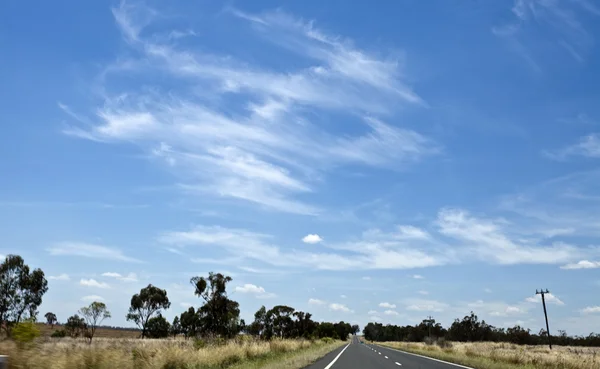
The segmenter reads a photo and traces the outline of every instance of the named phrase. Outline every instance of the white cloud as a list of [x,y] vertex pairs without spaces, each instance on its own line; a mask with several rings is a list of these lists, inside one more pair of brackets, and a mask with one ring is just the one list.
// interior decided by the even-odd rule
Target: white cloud
[[581,309],[581,312],[584,314],[593,314],[600,313],[600,306],[593,306],[591,307],[587,307],[583,309]]
[[430,292],[423,290],[418,291],[419,294],[424,295],[428,295],[429,293]]
[[[102,75],[103,91],[116,91],[94,109],[96,120],[72,112],[67,105],[61,104],[80,125],[67,129],[65,133],[81,138],[110,143],[132,144],[148,153],[159,163],[166,163],[170,170],[183,181],[178,187],[187,194],[232,199],[277,211],[311,215],[319,214],[322,209],[298,199],[299,194],[315,191],[319,175],[332,167],[357,164],[395,169],[440,152],[438,145],[427,137],[413,130],[384,122],[375,116],[391,116],[400,104],[423,106],[424,102],[405,82],[402,65],[396,60],[379,58],[333,36],[326,34],[307,23],[280,12],[250,15],[235,11],[240,18],[269,28],[272,32],[243,32],[240,37],[265,36],[284,52],[298,52],[301,60],[309,62],[310,66],[279,71],[259,63],[253,65],[245,60],[237,60],[230,55],[212,55],[189,44],[184,45],[165,35],[181,35],[179,30],[161,30],[162,22],[152,23],[159,10],[127,5],[111,9],[116,23],[131,50],[126,61],[107,66]],[[321,122],[321,118],[314,111],[346,114],[353,120],[361,116],[356,135],[342,135]],[[135,70],[140,83],[122,90],[120,85],[112,85],[110,76],[117,76]],[[185,88],[173,87],[182,79],[186,81]],[[164,84],[153,77],[160,72]],[[189,94],[190,90],[203,91],[203,94]]]
[[329,303],[329,309],[333,311],[348,312],[354,312],[346,306],[342,304],[335,303],[331,303],[330,305]]
[[78,256],[90,258],[131,262],[140,262],[139,260],[126,256],[121,250],[104,246],[78,242],[61,242],[47,249],[51,255],[59,255]]
[[393,309],[397,307],[395,306],[397,305],[393,304],[387,302],[383,302],[379,304],[379,307],[390,309]]
[[567,264],[560,267],[562,269],[570,270],[573,269],[589,269],[600,268],[600,261],[581,260],[580,262]]
[[438,312],[442,312],[449,308],[449,305],[435,300],[417,299],[405,299],[405,306],[406,310],[417,311],[425,311]]
[[65,281],[69,281],[70,279],[69,275],[65,273],[62,273],[62,274],[55,276],[49,276],[48,279],[51,280]]
[[362,280],[366,280],[367,281],[371,280],[371,277],[367,276],[362,277]]
[[556,151],[545,151],[544,153],[550,158],[559,160],[563,160],[571,156],[582,156],[590,158],[600,158],[600,134],[594,133],[581,137],[578,143],[571,145]]
[[[545,294],[545,299],[546,303],[550,303],[558,305],[564,305],[564,302],[554,295],[550,293],[546,293],[548,294]],[[534,295],[527,298],[526,299],[527,302],[534,303],[541,303],[542,301],[541,295]]]
[[311,305],[325,305],[326,303],[327,302],[317,299],[311,298],[308,300],[308,304]]
[[460,209],[442,209],[438,215],[438,223],[440,233],[458,240],[462,243],[458,251],[465,254],[464,258],[471,257],[506,265],[525,263],[532,264],[552,264],[566,262],[574,259],[581,255],[581,250],[573,246],[559,242],[555,242],[549,246],[543,246],[526,243],[518,243],[510,239],[502,230],[505,222],[473,217],[467,211]]
[[416,279],[423,279],[425,278],[421,275],[416,274],[411,276],[413,277],[411,278]]
[[100,288],[105,289],[111,288],[109,287],[111,286],[104,282],[99,282],[94,279],[81,279],[79,284],[83,286]]
[[492,293],[492,290],[489,288],[484,288],[484,292],[488,293]]
[[323,241],[323,239],[317,234],[309,234],[302,238],[302,240],[304,243],[313,244],[319,243]]
[[388,310],[384,311],[385,316],[386,315],[390,315],[395,316],[399,315],[398,312],[397,312],[393,310]]
[[267,293],[263,287],[257,286],[253,284],[245,284],[242,286],[236,286],[234,290],[237,292],[250,294],[254,295],[258,298],[270,298],[275,297],[275,294],[271,293]]
[[347,296],[342,294],[341,296],[340,294],[340,298],[345,299],[347,298]]
[[99,302],[104,301],[104,298],[100,296],[96,295],[89,295],[81,298],[82,301],[90,302],[99,301]]
[[378,314],[378,312],[374,310],[370,310],[368,313],[368,315],[374,315]]
[[111,272],[107,272],[102,274],[102,276],[107,277],[114,278],[121,281],[128,282],[137,282],[138,278],[136,274],[131,272],[124,276],[118,273]]

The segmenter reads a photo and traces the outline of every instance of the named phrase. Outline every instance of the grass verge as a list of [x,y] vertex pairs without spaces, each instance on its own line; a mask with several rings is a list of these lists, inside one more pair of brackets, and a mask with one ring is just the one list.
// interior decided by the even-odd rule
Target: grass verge
[[393,348],[442,360],[479,369],[600,369],[600,348],[556,347],[552,350],[539,346],[525,346],[503,343],[482,342],[474,343],[453,343],[448,347],[442,348],[437,346],[420,343],[390,342],[376,343],[381,346]]
[[221,344],[207,344],[191,340],[175,339],[154,340],[150,339],[110,339],[106,338],[94,339],[92,345],[88,345],[84,340],[76,340],[68,338],[58,339],[43,339],[24,349],[16,346],[13,342],[7,341],[0,342],[0,354],[9,356],[10,367],[22,369],[194,369],[278,369],[282,368],[299,369],[307,365],[347,342],[328,340],[274,340],[267,342],[244,337]]

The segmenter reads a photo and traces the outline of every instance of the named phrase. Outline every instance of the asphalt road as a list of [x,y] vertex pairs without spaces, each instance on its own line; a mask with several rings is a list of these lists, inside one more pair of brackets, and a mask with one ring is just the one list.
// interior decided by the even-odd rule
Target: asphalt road
[[312,365],[304,369],[410,369],[448,369],[469,368],[464,366],[440,361],[399,351],[376,345],[361,344],[357,336],[353,336],[350,344],[347,345],[333,351]]

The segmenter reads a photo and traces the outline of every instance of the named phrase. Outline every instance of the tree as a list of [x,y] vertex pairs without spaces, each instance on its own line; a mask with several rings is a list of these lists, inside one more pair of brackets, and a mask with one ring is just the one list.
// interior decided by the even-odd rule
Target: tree
[[30,270],[29,266],[25,264],[23,258],[17,255],[8,255],[0,266],[0,322],[6,322],[2,325],[8,336],[10,333],[11,327],[26,319],[36,319],[37,315],[37,308],[42,304],[42,297],[48,290],[47,282],[41,269]]
[[79,311],[85,320],[88,328],[87,335],[91,344],[94,335],[98,325],[105,319],[110,318],[111,315],[107,308],[105,304],[101,302],[93,302],[87,307],[82,307]]
[[45,316],[47,323],[47,324],[51,325],[51,328],[53,328],[54,324],[58,323],[57,322],[57,318],[55,314],[51,312],[47,312],[44,316]]
[[272,322],[273,328],[274,333],[276,337],[283,338],[291,337],[294,324],[292,317],[295,310],[291,307],[283,305],[277,305],[272,308],[268,313]]
[[175,316],[171,325],[170,332],[170,334],[174,337],[182,333],[182,328],[180,322],[180,320],[178,316]]
[[193,337],[197,335],[200,323],[200,319],[199,315],[193,307],[189,307],[188,310],[183,312],[180,316],[180,327],[181,333],[183,333],[186,338]]
[[83,334],[87,331],[87,327],[84,318],[79,317],[79,315],[75,314],[67,319],[67,321],[65,325],[65,329],[68,334],[73,338],[78,337]]
[[195,277],[191,278],[190,282],[195,288],[195,294],[204,300],[204,304],[197,311],[200,321],[200,333],[210,336],[218,336],[228,338],[235,336],[240,332],[241,328],[239,318],[240,312],[239,307],[239,303],[228,298],[226,290],[227,283],[231,282],[232,278],[219,273],[210,272],[208,278],[202,277]]
[[356,335],[360,330],[359,326],[355,324],[356,325],[352,325],[352,334],[355,335]]
[[158,315],[149,319],[147,325],[147,334],[149,338],[164,338],[168,337],[171,329],[170,323],[159,313]]
[[146,337],[147,324],[149,319],[154,315],[160,313],[161,309],[168,309],[171,304],[167,296],[167,291],[149,284],[147,287],[141,289],[139,294],[136,294],[132,296],[129,312],[127,315],[127,321],[134,321],[142,330],[142,338]]
[[29,319],[18,323],[13,327],[12,332],[12,336],[19,346],[23,347],[23,346],[32,342],[41,335],[40,330],[36,327],[34,319]]

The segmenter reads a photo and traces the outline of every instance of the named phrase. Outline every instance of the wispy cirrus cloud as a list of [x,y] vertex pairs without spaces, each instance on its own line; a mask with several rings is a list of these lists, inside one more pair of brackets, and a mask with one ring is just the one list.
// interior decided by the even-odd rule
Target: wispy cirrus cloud
[[109,260],[131,262],[139,263],[142,261],[125,255],[122,250],[116,248],[80,242],[61,242],[50,247],[46,250],[52,255],[61,256],[76,256],[89,258]]
[[49,276],[48,279],[51,280],[64,281],[68,281],[70,280],[70,276],[68,274],[64,273],[63,273],[56,276]]
[[[360,165],[396,169],[419,160],[423,157],[440,153],[441,148],[431,139],[411,129],[391,123],[398,105],[423,106],[423,100],[404,82],[401,63],[397,60],[379,58],[336,36],[328,35],[313,26],[280,11],[251,15],[234,9],[231,20],[259,25],[241,36],[268,39],[276,47],[297,52],[303,66],[285,71],[275,70],[257,60],[251,65],[230,55],[208,54],[192,42],[184,48],[169,38],[158,37],[146,28],[158,12],[142,4],[123,1],[113,12],[116,24],[134,56],[127,59],[128,67],[108,66],[102,79],[104,92],[116,89],[110,82],[112,76],[135,70],[140,85],[106,95],[94,118],[75,113],[65,104],[60,105],[78,123],[65,131],[68,135],[110,143],[135,143],[179,178],[181,190],[187,193],[207,195],[250,203],[274,210],[309,215],[321,213],[320,207],[298,199],[298,195],[315,191],[318,184],[314,179],[327,170],[347,165]],[[355,127],[358,134],[340,137],[324,117],[329,113],[346,115],[346,124]],[[169,84],[169,93],[161,93],[165,87],[152,76],[157,74],[184,87],[176,88]],[[190,89],[205,92],[201,94],[190,93]],[[129,68],[133,63],[141,68]],[[149,83],[153,88],[141,88]]]
[[102,274],[102,276],[112,278],[125,282],[136,282],[138,281],[138,277],[136,273],[131,272],[126,275],[123,275],[119,273],[111,272],[107,272]]
[[597,133],[591,133],[580,138],[578,142],[563,148],[553,151],[542,151],[549,158],[562,161],[572,156],[581,156],[595,159],[600,158],[600,135]]
[[517,54],[524,58],[528,64],[538,71],[542,70],[536,60],[543,57],[538,55],[543,51],[537,47],[542,39],[550,45],[550,49],[556,52],[564,52],[578,62],[585,62],[587,55],[594,46],[594,37],[585,18],[594,18],[600,15],[598,7],[588,0],[553,1],[541,0],[515,0],[511,9],[515,21],[492,27],[492,31],[495,35],[505,39]]
[[255,296],[258,298],[271,298],[276,296],[275,294],[271,293],[267,293],[265,289],[263,287],[257,286],[253,284],[245,284],[242,286],[236,286],[234,289],[235,292],[237,292],[245,294],[250,294]]
[[582,261],[580,261],[576,263],[571,263],[564,265],[559,268],[569,270],[576,269],[591,269],[600,268],[600,261],[599,261],[580,260]]

